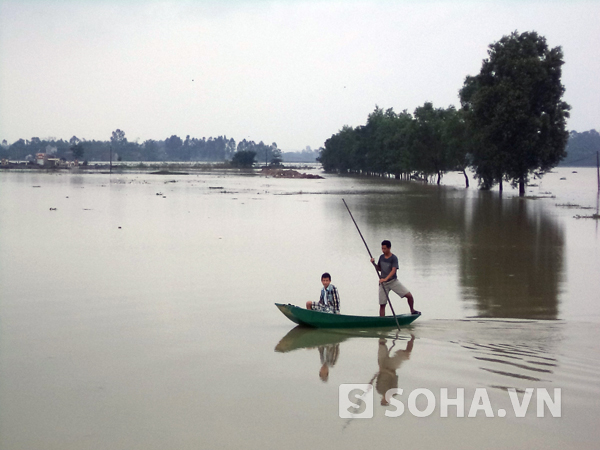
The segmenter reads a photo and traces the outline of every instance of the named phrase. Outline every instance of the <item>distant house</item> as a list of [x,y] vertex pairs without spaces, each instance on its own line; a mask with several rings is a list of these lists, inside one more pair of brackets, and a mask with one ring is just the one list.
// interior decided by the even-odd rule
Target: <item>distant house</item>
[[58,158],[50,158],[47,153],[37,153],[35,158],[36,164],[45,168],[58,167],[60,163],[60,159]]

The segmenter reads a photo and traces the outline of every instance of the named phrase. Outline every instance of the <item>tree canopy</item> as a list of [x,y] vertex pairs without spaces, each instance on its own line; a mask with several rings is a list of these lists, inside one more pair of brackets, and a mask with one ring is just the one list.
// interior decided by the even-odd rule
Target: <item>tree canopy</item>
[[78,142],[72,145],[71,145],[70,149],[72,152],[73,158],[78,160],[82,158],[84,154],[84,145],[80,142]]
[[473,132],[472,165],[484,188],[490,187],[505,180],[518,184],[520,195],[524,195],[526,184],[531,174],[545,172],[557,165],[566,154],[565,149],[568,138],[566,123],[570,106],[562,100],[565,89],[561,82],[561,68],[564,63],[561,47],[549,48],[545,39],[534,32],[519,33],[515,31],[489,46],[488,58],[483,61],[480,74],[467,77],[459,94],[467,122]]
[[239,167],[251,167],[253,164],[256,156],[256,152],[251,150],[238,150],[234,155],[232,161],[232,165]]
[[378,107],[368,116],[367,123],[363,126],[354,127],[345,126],[325,142],[325,146],[321,153],[320,160],[326,171],[392,174],[396,177],[428,179],[435,176],[439,185],[444,174],[451,170],[459,170],[466,174],[465,170],[468,165],[467,151],[468,146],[462,142],[467,132],[462,113],[451,106],[447,108],[435,108],[432,103],[427,102],[422,106],[416,108],[413,114],[407,112],[395,113],[393,109],[384,110]]

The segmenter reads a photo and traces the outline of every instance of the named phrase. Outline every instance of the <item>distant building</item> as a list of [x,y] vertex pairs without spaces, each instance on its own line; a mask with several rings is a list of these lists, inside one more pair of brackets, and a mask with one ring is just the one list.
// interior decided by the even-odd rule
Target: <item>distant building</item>
[[60,159],[58,158],[50,158],[47,153],[37,153],[35,158],[36,164],[45,168],[58,167],[60,164]]

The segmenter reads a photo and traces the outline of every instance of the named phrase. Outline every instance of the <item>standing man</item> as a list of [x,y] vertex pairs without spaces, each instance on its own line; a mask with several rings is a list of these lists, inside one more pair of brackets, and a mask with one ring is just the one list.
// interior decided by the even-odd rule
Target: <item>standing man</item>
[[371,261],[380,272],[379,289],[380,316],[385,316],[385,310],[387,302],[387,298],[390,291],[394,292],[400,296],[406,298],[412,314],[420,314],[420,312],[414,309],[414,300],[412,295],[408,289],[397,279],[396,273],[399,267],[399,263],[398,259],[391,251],[391,243],[388,239],[381,242],[383,255],[382,253],[376,266],[372,257]]

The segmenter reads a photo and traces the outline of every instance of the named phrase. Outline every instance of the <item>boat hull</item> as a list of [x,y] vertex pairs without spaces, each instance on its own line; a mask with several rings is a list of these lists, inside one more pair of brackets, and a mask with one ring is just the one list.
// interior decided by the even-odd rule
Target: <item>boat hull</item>
[[[289,304],[283,304],[275,303],[278,309],[293,322],[302,325],[317,328],[391,328],[397,326],[396,319],[392,316],[378,317],[380,316],[358,316],[326,313],[302,308]],[[408,325],[418,318],[421,314],[409,315],[403,314],[396,316],[399,325],[404,326]]]

